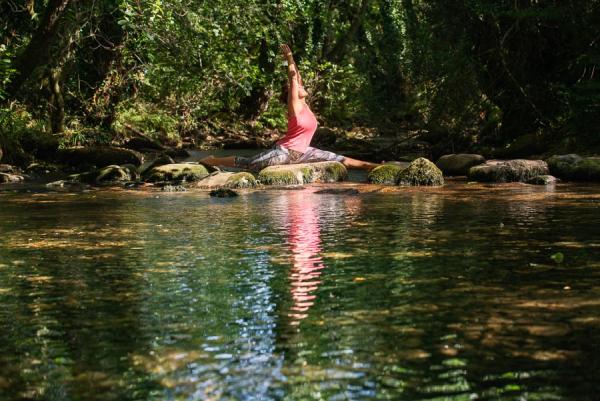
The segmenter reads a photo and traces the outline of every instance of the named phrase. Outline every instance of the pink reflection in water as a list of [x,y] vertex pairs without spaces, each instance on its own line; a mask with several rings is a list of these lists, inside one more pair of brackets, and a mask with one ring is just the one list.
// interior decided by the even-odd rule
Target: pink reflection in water
[[318,203],[312,194],[299,193],[290,194],[288,209],[290,225],[288,239],[291,249],[293,266],[290,272],[291,292],[293,303],[289,316],[295,320],[291,323],[297,325],[303,319],[308,316],[307,311],[314,303],[316,297],[313,293],[318,287],[321,282],[319,278],[324,265],[320,255],[321,249],[320,231],[317,207]]

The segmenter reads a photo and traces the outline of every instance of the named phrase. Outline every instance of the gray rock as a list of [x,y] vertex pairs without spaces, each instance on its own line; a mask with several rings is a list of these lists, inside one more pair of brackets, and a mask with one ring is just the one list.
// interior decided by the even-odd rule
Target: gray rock
[[403,186],[440,186],[444,184],[444,179],[441,170],[431,161],[425,158],[418,158],[409,164],[411,165],[399,172],[397,184]]
[[[128,182],[132,180],[130,169],[120,166],[116,165],[112,165],[100,169],[97,175],[94,180],[96,184],[104,185],[111,184]],[[133,166],[134,170],[136,168]]]
[[460,176],[467,175],[470,168],[485,162],[485,158],[483,156],[476,154],[449,154],[443,156],[436,162],[436,166],[442,171],[444,175],[453,176]]
[[0,164],[0,173],[16,174],[20,172],[19,168],[9,164]]
[[527,184],[538,185],[548,185],[555,184],[557,181],[556,177],[555,177],[551,175],[541,175],[531,178],[525,182],[529,183]]
[[20,175],[7,173],[0,173],[0,184],[5,183],[16,183],[24,181],[24,177]]
[[239,172],[235,173],[231,172],[224,172],[218,171],[210,174],[210,175],[199,180],[196,185],[201,188],[231,188],[235,189],[246,188],[252,188],[259,185],[254,175],[248,172]]
[[574,154],[568,154],[566,155],[557,155],[550,157],[547,161],[550,171],[550,173],[561,179],[577,181],[583,181],[600,182],[600,157],[596,156],[590,157],[584,157]]
[[324,162],[280,165],[266,167],[258,174],[258,179],[261,184],[270,185],[300,185],[315,182],[332,182],[343,181],[347,175],[347,168],[342,164],[335,161],[329,162],[329,161]]
[[549,174],[548,165],[542,160],[532,160],[516,159],[514,160],[490,160],[483,164],[476,166],[470,168],[468,176],[470,180],[482,182],[496,182],[500,183],[509,182],[524,182],[536,176]]
[[238,195],[239,194],[231,189],[225,188],[218,188],[220,189],[213,190],[208,194],[212,197],[226,198],[224,197],[237,197]]

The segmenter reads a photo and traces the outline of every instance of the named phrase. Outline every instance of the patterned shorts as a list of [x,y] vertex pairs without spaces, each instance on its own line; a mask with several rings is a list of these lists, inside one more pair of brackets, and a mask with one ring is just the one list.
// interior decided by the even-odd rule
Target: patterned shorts
[[259,171],[268,166],[276,165],[305,163],[325,161],[334,161],[343,162],[344,156],[338,155],[332,152],[321,150],[316,148],[308,147],[306,152],[302,153],[295,151],[277,145],[273,148],[265,151],[251,157],[235,157],[235,166],[244,169],[255,171]]

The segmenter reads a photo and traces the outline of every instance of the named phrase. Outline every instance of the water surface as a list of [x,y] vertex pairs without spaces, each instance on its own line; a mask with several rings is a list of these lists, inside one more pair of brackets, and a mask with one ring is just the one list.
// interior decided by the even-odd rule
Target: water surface
[[73,193],[0,192],[0,399],[5,400],[421,400],[595,400],[600,392],[600,186],[567,185],[545,188],[522,185],[483,186],[452,183],[441,189],[411,189],[391,193],[317,194],[318,185],[302,189],[247,192],[235,199],[211,199],[206,192],[170,193],[110,190]]

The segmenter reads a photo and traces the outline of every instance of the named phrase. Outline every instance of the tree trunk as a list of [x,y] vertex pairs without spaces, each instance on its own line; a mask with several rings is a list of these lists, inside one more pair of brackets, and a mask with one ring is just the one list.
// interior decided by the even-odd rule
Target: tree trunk
[[61,77],[62,73],[61,68],[52,68],[49,72],[48,77],[49,81],[50,97],[49,101],[50,105],[50,109],[49,112],[51,128],[53,134],[59,134],[64,132],[64,123],[65,117],[64,106],[64,102],[61,85]]
[[38,27],[30,42],[23,52],[15,59],[14,64],[16,72],[6,91],[9,97],[15,97],[21,87],[38,67],[48,64],[51,60],[51,48],[56,39],[60,26],[60,22],[66,11],[70,3],[78,0],[50,0]]

